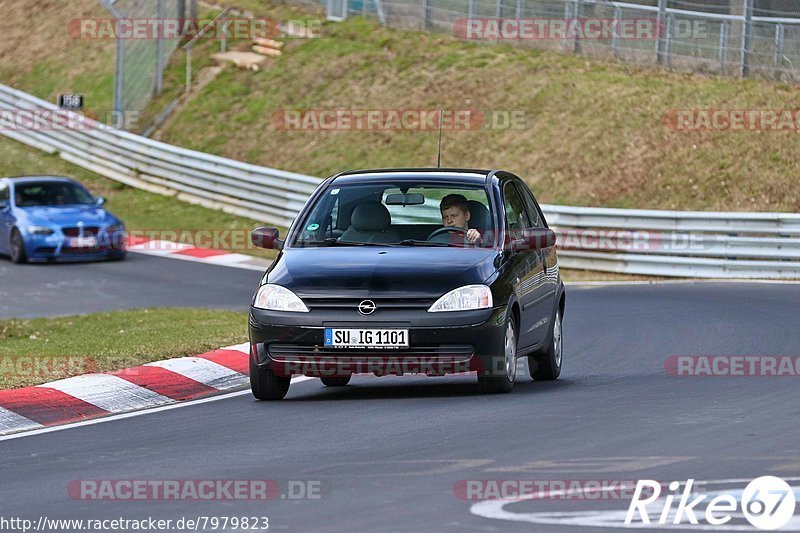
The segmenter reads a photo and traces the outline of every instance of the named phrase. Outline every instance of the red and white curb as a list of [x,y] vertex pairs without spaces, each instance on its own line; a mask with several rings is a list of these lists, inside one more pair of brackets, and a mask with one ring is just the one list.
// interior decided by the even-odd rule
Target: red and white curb
[[129,252],[211,264],[221,266],[263,271],[272,264],[270,260],[239,253],[234,253],[216,249],[194,247],[187,244],[163,240],[150,240],[143,238],[135,237],[129,239],[127,246]]
[[0,435],[39,429],[192,400],[224,391],[243,387],[248,383],[249,363],[249,343],[242,343],[195,356],[164,360],[112,372],[81,375],[36,386],[0,391]]

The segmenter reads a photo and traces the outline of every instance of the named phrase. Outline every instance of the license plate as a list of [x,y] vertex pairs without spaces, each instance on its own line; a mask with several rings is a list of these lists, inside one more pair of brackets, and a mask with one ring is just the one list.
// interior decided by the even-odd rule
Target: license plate
[[94,237],[78,237],[69,239],[69,248],[93,248],[97,246],[97,239]]
[[325,346],[338,347],[379,348],[393,348],[408,347],[408,329],[347,329],[325,328]]

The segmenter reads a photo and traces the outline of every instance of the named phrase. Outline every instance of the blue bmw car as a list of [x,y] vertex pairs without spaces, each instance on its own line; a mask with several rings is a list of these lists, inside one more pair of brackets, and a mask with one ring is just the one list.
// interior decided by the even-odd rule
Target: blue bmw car
[[120,259],[125,257],[125,230],[123,222],[103,208],[104,201],[103,197],[95,197],[79,183],[67,177],[32,176],[26,177],[0,178],[0,254],[8,255],[16,263],[69,260]]

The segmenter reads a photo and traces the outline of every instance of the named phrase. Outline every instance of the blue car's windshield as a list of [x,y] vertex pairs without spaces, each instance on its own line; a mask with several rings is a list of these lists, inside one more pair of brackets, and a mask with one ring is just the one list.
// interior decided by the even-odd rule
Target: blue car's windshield
[[290,240],[292,246],[341,246],[364,245],[426,246],[492,246],[495,232],[494,218],[491,214],[491,204],[483,187],[456,183],[371,182],[336,184],[320,197]]
[[67,182],[35,182],[31,183],[19,184],[15,188],[15,204],[19,207],[46,206],[73,205],[87,205],[96,203],[94,197],[81,187],[75,184]]

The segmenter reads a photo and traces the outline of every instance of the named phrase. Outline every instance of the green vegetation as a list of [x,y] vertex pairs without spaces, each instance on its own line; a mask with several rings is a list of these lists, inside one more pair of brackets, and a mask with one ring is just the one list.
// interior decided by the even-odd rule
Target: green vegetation
[[[0,389],[33,385],[84,373],[109,371],[169,358],[191,356],[246,341],[247,313],[201,309],[172,309],[166,308],[123,311],[66,317],[23,320],[17,319],[0,321]],[[47,370],[33,370],[25,364],[29,356],[35,356],[38,366]],[[52,364],[46,364],[45,358],[52,358]]]

